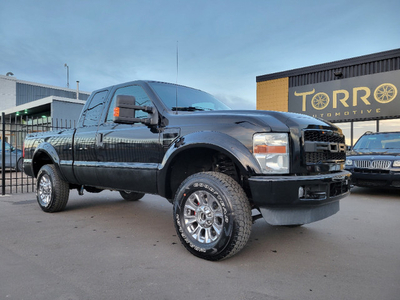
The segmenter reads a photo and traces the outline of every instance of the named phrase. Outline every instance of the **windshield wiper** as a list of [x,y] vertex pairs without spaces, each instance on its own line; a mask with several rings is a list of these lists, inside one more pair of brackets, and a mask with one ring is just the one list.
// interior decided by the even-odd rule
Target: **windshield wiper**
[[204,109],[196,107],[190,106],[186,107],[172,107],[172,111],[204,111]]

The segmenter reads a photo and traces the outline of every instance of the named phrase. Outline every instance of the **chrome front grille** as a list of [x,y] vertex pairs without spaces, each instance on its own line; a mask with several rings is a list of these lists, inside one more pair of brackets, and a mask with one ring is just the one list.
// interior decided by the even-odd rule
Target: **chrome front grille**
[[391,165],[391,161],[387,160],[357,160],[355,161],[354,161],[356,169],[357,168],[376,169],[389,169]]

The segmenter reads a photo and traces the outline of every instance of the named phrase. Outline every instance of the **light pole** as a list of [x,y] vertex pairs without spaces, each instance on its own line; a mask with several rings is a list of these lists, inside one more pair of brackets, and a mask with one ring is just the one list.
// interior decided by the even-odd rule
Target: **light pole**
[[68,68],[67,69],[67,88],[69,88],[69,66],[65,63],[64,67]]
[[77,95],[76,99],[79,100],[79,81],[76,81],[77,85]]

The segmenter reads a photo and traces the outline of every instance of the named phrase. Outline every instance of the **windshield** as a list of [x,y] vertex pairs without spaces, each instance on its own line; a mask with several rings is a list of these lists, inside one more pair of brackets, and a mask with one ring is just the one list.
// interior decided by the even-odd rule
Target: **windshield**
[[[12,150],[12,149],[11,145],[7,142],[5,142],[5,150],[7,151],[8,150]],[[2,142],[0,139],[0,152],[2,149]]]
[[167,83],[155,82],[150,82],[150,86],[151,86],[158,96],[168,108],[173,111],[203,111],[226,110],[230,110],[230,108],[215,98],[211,95],[202,91],[182,86]]
[[354,150],[367,149],[378,149],[382,150],[387,149],[400,149],[400,131],[395,133],[390,133],[372,134],[368,134],[361,137],[354,146]]

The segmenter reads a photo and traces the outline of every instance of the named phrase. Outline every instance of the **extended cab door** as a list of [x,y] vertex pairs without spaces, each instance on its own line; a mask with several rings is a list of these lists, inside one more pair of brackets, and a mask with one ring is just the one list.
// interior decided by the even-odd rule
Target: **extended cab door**
[[[105,122],[99,126],[97,134],[97,149],[99,163],[98,176],[100,182],[102,186],[120,190],[137,191],[148,193],[157,193],[157,187],[156,182],[158,165],[161,163],[163,151],[160,141],[160,136],[158,132],[153,132],[145,125],[138,123],[132,125],[124,124],[118,124],[113,122],[113,111],[117,95],[127,95],[135,97],[137,105],[146,106],[155,106],[141,86],[132,84],[127,86],[123,86],[116,89],[113,95],[105,117]],[[141,111],[136,111],[135,118],[147,118],[148,114]]]
[[74,174],[80,184],[91,186],[101,186],[97,174],[97,161],[98,163],[96,148],[96,140],[99,121],[104,107],[104,103],[107,97],[108,90],[104,90],[96,93],[87,101],[91,101],[85,107],[80,119],[80,123],[76,131],[74,138]]

